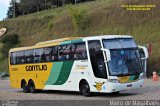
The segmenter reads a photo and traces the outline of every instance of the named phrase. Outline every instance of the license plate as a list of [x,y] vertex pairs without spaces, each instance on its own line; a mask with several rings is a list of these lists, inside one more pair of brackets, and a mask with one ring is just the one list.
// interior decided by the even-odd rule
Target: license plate
[[132,84],[128,84],[127,87],[132,87]]

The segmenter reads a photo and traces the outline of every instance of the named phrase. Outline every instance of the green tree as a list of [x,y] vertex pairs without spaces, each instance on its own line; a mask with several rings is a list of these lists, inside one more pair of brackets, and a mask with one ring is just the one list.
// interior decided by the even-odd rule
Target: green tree
[[13,34],[11,35],[7,35],[3,36],[2,40],[1,38],[1,43],[3,43],[3,45],[1,49],[1,53],[5,56],[3,57],[8,57],[8,53],[10,49],[15,47],[20,43],[19,38],[17,34]]
[[7,16],[9,18],[13,18],[14,12],[14,6],[15,6],[15,17],[19,16],[20,14],[19,7],[18,9],[19,4],[16,2],[15,1],[15,5],[14,4],[14,0],[11,0],[10,5],[8,9]]

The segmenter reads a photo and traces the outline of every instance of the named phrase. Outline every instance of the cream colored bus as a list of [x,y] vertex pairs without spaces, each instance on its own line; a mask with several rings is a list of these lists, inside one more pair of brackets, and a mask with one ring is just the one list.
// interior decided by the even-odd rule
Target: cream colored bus
[[148,53],[146,49],[142,48],[143,53],[143,57],[140,56],[137,45],[134,40],[132,36],[112,35],[102,35],[104,36],[84,37],[80,37],[66,38],[37,43],[38,44],[28,47],[14,48],[9,51],[9,66],[10,74],[11,86],[15,88],[22,88],[24,92],[29,92],[34,93],[37,89],[46,90],[52,90],[75,91],[79,91],[85,96],[90,96],[91,92],[114,93],[118,93],[124,90],[133,89],[142,87],[143,83],[143,73],[144,69],[141,61],[148,59]]

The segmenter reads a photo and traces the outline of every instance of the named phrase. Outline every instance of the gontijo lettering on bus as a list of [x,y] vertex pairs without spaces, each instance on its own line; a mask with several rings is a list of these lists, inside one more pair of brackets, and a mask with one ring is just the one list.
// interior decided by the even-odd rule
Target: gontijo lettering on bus
[[47,71],[47,65],[43,64],[45,65],[32,65],[26,66],[26,71]]

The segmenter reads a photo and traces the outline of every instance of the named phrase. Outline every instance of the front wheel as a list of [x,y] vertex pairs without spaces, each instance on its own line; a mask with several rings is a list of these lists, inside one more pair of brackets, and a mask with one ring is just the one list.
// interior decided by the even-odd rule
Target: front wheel
[[88,83],[85,81],[80,85],[80,91],[83,95],[87,97],[91,96],[90,88]]

